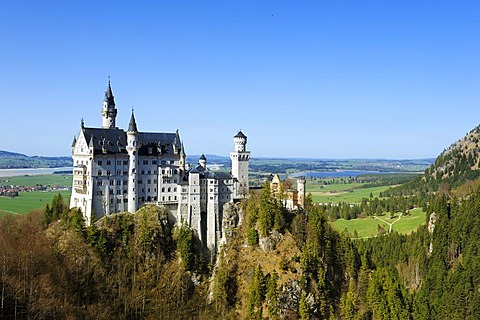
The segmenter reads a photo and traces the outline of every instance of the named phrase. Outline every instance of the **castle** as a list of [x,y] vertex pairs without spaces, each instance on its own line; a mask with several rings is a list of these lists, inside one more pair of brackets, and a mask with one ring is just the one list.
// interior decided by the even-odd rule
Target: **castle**
[[170,219],[175,223],[185,222],[191,228],[196,231],[201,241],[211,252],[215,252],[219,243],[224,236],[222,228],[223,209],[235,201],[247,196],[249,192],[248,167],[251,152],[246,150],[247,138],[240,130],[234,137],[235,150],[230,153],[232,164],[231,173],[210,171],[207,166],[207,158],[202,154],[197,165],[191,166],[186,163],[186,153],[178,130],[173,133],[142,132],[138,131],[133,109],[127,132],[116,126],[117,109],[109,80],[101,111],[102,121],[102,128],[86,127],[82,118],[80,131],[74,139],[72,146],[73,170],[73,181],[70,208],[80,208],[88,225],[97,219],[110,214],[127,211],[133,213],[146,204],[154,204],[168,208]]

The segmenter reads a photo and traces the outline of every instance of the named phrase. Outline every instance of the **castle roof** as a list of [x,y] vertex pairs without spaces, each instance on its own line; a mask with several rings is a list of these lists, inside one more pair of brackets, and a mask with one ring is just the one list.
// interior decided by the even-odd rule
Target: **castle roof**
[[133,111],[132,112],[129,124],[128,132],[138,132],[136,123]]
[[111,87],[110,80],[108,83],[107,91],[105,92],[105,96],[104,101],[109,103],[107,104],[115,106],[114,98]]
[[[85,128],[82,129],[86,141],[89,141],[94,150],[94,154],[110,154],[127,153],[126,149],[127,141],[126,133],[124,130],[116,128]],[[156,156],[160,154],[164,156],[169,156],[172,158],[179,156],[174,154],[173,144],[176,134],[174,133],[161,133],[139,132],[137,138],[138,154],[139,156],[146,155]]]
[[102,128],[90,128],[84,127],[82,130],[85,137],[85,140],[89,142],[90,147],[93,147],[94,154],[104,154],[127,153],[125,148],[127,140],[125,132],[121,129],[111,128],[112,129]]
[[204,154],[202,154],[199,159],[200,160],[205,160],[206,161],[207,160]]
[[236,138],[247,138],[240,129],[239,132],[233,137]]

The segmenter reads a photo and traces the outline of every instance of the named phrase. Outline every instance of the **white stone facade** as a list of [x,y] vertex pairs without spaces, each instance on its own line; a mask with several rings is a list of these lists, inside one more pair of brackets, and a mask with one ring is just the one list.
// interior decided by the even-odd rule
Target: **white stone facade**
[[102,128],[85,127],[82,119],[81,128],[72,145],[73,169],[73,180],[70,207],[80,208],[88,224],[104,216],[115,213],[128,211],[134,213],[143,205],[151,203],[169,208],[171,222],[177,223],[186,222],[188,226],[196,231],[200,239],[213,253],[222,237],[222,218],[224,205],[248,195],[248,163],[251,155],[246,149],[247,138],[240,130],[234,138],[235,151],[231,153],[232,165],[232,173],[208,171],[206,158],[202,155],[197,165],[190,167],[186,165],[186,154],[178,131],[174,133],[160,133],[138,132],[133,111],[127,132],[114,126],[117,113],[111,87],[109,82],[102,109]]

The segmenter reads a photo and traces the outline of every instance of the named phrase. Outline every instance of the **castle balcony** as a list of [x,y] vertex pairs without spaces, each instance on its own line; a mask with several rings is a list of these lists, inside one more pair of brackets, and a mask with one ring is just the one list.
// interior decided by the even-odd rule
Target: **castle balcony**
[[163,201],[156,201],[144,202],[144,204],[151,204],[159,206],[162,205],[172,205],[177,204],[180,202],[177,200],[165,200]]

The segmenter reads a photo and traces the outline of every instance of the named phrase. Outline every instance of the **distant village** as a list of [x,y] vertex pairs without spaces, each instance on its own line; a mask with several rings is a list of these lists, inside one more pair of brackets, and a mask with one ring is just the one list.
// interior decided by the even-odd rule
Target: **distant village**
[[24,192],[43,191],[47,192],[63,190],[68,190],[72,187],[67,187],[60,185],[42,185],[28,186],[14,185],[8,184],[9,180],[8,178],[4,179],[0,179],[0,197],[8,197],[13,198],[19,196],[19,192]]

